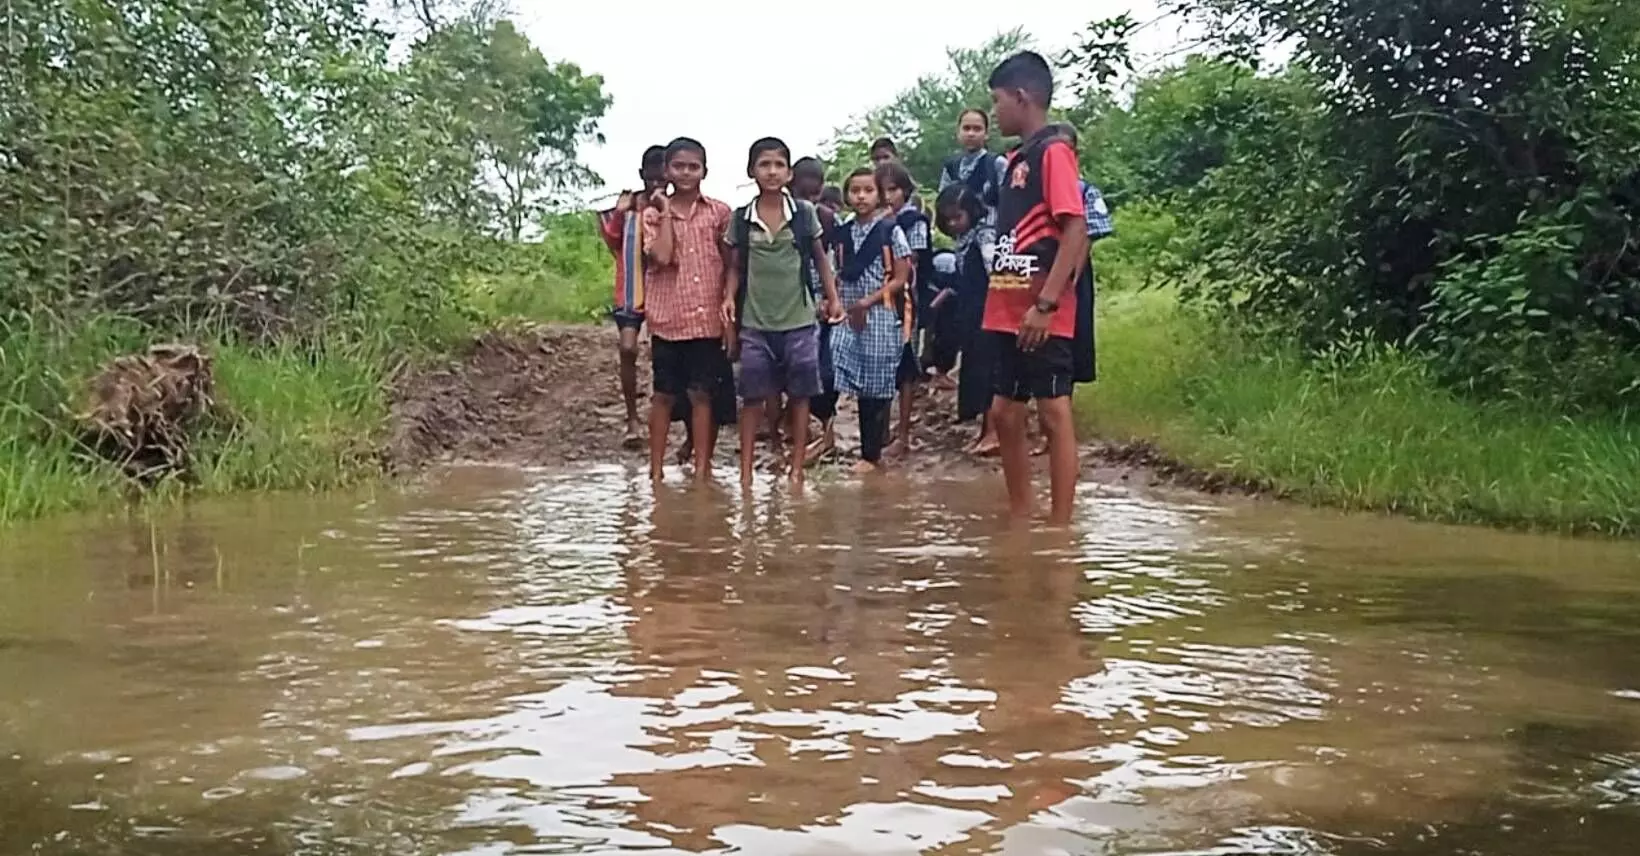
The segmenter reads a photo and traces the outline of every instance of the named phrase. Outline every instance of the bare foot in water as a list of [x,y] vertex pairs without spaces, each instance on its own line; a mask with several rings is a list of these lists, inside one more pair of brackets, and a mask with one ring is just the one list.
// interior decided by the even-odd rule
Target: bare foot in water
[[870,461],[860,460],[853,465],[851,472],[856,475],[864,475],[874,473],[881,470],[881,465]]
[[998,455],[1000,451],[1000,443],[998,439],[995,435],[986,435],[977,440],[972,449],[973,454],[980,457],[994,457]]
[[805,452],[805,466],[812,466],[835,449],[835,438],[828,426],[821,436],[810,443]]
[[693,442],[685,441],[676,454],[676,461],[679,466],[686,466],[692,462],[693,456]]
[[644,424],[635,418],[628,421],[622,441],[623,448],[633,450],[641,448],[645,444]]
[[900,438],[896,438],[885,447],[883,451],[884,457],[893,458],[903,457],[908,452],[908,446],[905,440]]
[[1039,439],[1030,452],[1030,456],[1035,457],[1044,455],[1047,453],[1049,446],[1048,440],[1044,437]]

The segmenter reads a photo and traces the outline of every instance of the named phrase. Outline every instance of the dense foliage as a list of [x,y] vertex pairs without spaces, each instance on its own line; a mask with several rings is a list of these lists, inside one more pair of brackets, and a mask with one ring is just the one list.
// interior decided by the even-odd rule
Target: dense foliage
[[0,120],[0,318],[129,316],[164,330],[229,329],[265,337],[295,333],[323,337],[337,322],[422,330],[451,309],[458,283],[495,235],[517,237],[553,194],[592,179],[572,162],[578,142],[592,137],[607,103],[598,78],[567,64],[551,64],[506,22],[466,13],[433,19],[400,61],[393,58],[394,37],[353,0],[138,0],[117,4],[88,0],[13,0],[8,6]]
[[[1568,410],[1626,410],[1640,401],[1640,120],[1640,6],[1620,0],[1172,0],[1164,5],[1208,35],[1199,52],[1180,63],[1128,76],[1116,92],[1107,83],[1130,67],[1127,42],[1135,26],[1126,16],[1093,24],[1084,39],[1061,55],[1060,113],[1081,130],[1083,166],[1128,223],[1138,224],[1168,280],[1183,285],[1183,294],[1251,334],[1278,338],[1312,353],[1392,346],[1420,355],[1446,385],[1469,394],[1520,399]],[[894,133],[916,177],[927,182],[951,143],[957,106],[983,98],[987,63],[1023,43],[1015,32],[974,51],[953,51],[951,72],[928,78],[842,133],[838,154],[857,157],[865,140],[878,131]],[[1131,262],[1137,249],[1120,237],[1099,247]],[[1177,226],[1177,235],[1156,234],[1162,221]]]
[[[1170,192],[1189,217],[1200,275],[1195,293],[1262,331],[1295,334],[1311,351],[1361,341],[1411,346],[1450,384],[1475,392],[1549,402],[1568,408],[1625,409],[1640,400],[1640,257],[1636,243],[1640,170],[1640,8],[1606,0],[1455,0],[1443,3],[1282,0],[1180,0],[1175,7],[1204,21],[1222,51],[1218,61],[1195,63],[1140,85],[1132,110],[1112,121],[1122,126],[1112,160],[1135,172],[1140,192]],[[1253,74],[1255,49],[1276,43],[1292,48],[1292,60],[1274,74]]]

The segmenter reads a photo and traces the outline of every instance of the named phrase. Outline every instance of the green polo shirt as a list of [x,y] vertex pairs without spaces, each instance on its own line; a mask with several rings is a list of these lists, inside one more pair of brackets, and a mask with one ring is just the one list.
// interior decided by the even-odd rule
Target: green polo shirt
[[802,259],[795,245],[791,219],[799,215],[808,218],[808,234],[821,235],[819,219],[813,205],[799,205],[788,194],[785,198],[785,223],[773,233],[758,214],[755,202],[750,206],[747,247],[736,246],[732,216],[724,240],[745,256],[747,272],[746,297],[741,312],[742,326],[748,329],[769,332],[796,330],[816,323],[813,299],[808,286],[802,278]]

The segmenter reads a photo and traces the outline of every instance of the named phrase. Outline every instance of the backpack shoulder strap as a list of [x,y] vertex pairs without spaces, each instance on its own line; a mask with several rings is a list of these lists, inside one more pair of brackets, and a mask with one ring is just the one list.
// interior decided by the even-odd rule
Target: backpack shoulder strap
[[815,206],[806,200],[794,199],[794,207],[791,225],[794,240],[798,242],[800,249],[807,249],[817,235],[811,230],[812,223],[818,216]]

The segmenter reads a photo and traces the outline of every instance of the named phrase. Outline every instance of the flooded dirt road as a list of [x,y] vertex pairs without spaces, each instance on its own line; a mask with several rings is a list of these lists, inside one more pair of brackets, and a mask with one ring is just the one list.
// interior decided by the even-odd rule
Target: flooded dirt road
[[0,854],[1226,854],[1538,855],[1627,853],[1640,829],[1640,548],[1350,517],[1263,502],[1088,485],[1075,532],[1012,534],[996,523],[995,478],[819,483],[799,502],[782,491],[651,489],[634,466],[539,470],[469,467],[436,474],[407,494],[258,498],[209,503],[128,522],[58,520],[5,533],[0,545]]

